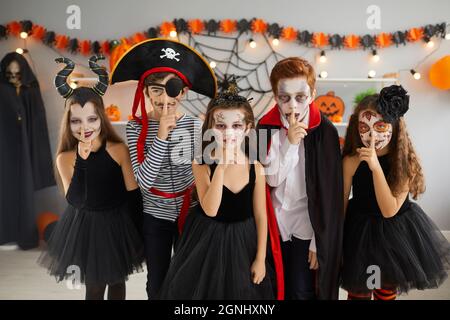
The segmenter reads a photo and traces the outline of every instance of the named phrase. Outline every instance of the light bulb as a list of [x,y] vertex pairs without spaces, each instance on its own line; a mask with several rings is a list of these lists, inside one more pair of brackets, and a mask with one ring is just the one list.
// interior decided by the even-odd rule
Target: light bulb
[[26,32],[22,32],[21,31],[20,36],[22,39],[26,39],[28,37],[28,33]]
[[177,31],[173,30],[169,32],[169,34],[171,38],[176,38],[177,36]]
[[411,68],[410,73],[413,75],[414,79],[419,80],[421,78],[421,74],[413,69],[412,70]]
[[326,71],[321,71],[319,75],[320,78],[327,78],[328,76],[328,72]]
[[211,61],[210,64],[210,66],[213,70],[217,65],[215,61]]
[[374,62],[378,62],[380,59],[380,57],[375,49],[374,51],[373,49],[372,54],[372,59]]
[[21,54],[25,53],[24,52],[24,49],[20,48],[17,48],[16,51],[16,53]]
[[327,60],[327,58],[325,54],[325,51],[322,50],[320,54],[320,56],[319,60],[321,63],[325,63]]
[[249,45],[252,49],[256,48],[257,44],[256,41],[255,41],[252,39],[249,40]]
[[278,38],[274,38],[272,41],[272,43],[274,46],[278,46],[279,44],[279,39]]
[[430,48],[434,47],[434,42],[431,40],[429,40],[426,45],[429,49]]
[[368,73],[368,77],[370,78],[374,78],[376,75],[376,71],[374,70],[370,70]]

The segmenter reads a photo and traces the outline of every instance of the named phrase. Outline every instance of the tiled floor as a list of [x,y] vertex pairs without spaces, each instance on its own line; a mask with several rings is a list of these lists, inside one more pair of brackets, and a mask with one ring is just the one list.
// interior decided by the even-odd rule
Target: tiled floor
[[[38,266],[36,262],[40,252],[39,250],[33,250],[27,251],[16,250],[12,251],[0,251],[0,299],[84,299],[84,286],[79,289],[69,289],[65,282],[56,283],[55,279],[47,274],[45,269]],[[421,291],[414,290],[407,295],[399,297],[402,299],[429,299],[450,300],[450,279],[448,279],[440,288],[431,290]],[[146,277],[145,271],[131,276],[127,284],[127,299],[146,299],[145,287]],[[341,290],[340,295],[340,299],[346,299],[346,292]]]

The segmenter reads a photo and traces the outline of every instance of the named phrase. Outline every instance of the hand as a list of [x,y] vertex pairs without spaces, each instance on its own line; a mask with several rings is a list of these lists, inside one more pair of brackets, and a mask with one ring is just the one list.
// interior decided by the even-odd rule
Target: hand
[[159,139],[163,140],[167,140],[169,132],[175,128],[176,126],[176,115],[174,114],[168,114],[168,110],[167,103],[165,103],[163,107],[162,114],[159,121],[159,127],[157,135]]
[[375,135],[373,134],[372,133],[370,147],[368,148],[362,147],[364,148],[357,148],[357,150],[359,157],[360,161],[366,161],[369,167],[372,172],[381,168],[376,152],[375,145]]
[[307,135],[307,131],[305,130],[309,127],[304,123],[302,122],[298,122],[296,118],[295,117],[295,113],[292,109],[289,119],[288,139],[290,143],[294,145],[298,145],[303,138]]
[[319,264],[317,258],[317,253],[313,251],[310,250],[309,253],[308,258],[308,262],[310,265],[310,269],[313,270],[317,270],[319,266]]
[[263,259],[255,259],[251,267],[251,270],[252,280],[254,284],[259,284],[264,280],[266,272],[265,264],[265,260]]
[[81,126],[80,136],[78,146],[78,154],[85,160],[89,157],[90,153],[92,150],[92,140],[86,140],[85,137],[85,133],[84,128],[85,127]]

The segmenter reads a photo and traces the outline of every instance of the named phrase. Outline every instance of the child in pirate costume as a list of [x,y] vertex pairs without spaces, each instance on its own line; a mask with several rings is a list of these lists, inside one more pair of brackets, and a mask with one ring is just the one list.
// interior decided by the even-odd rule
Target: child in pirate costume
[[[275,263],[282,264],[284,269],[284,280],[286,299],[338,299],[338,294],[343,222],[342,179],[341,156],[337,131],[331,122],[326,119],[312,102],[315,94],[315,74],[311,65],[305,60],[298,58],[287,58],[277,63],[271,73],[270,78],[277,105],[261,118],[257,127],[259,142],[258,155],[266,167],[268,219],[270,224],[277,225],[281,239],[282,262],[274,259]],[[273,243],[280,239],[271,239]]]
[[142,200],[140,191],[133,175],[128,149],[121,139],[114,131],[106,115],[102,98],[106,90],[108,82],[107,72],[95,62],[101,57],[93,56],[89,61],[90,69],[99,75],[99,81],[93,88],[81,87],[73,89],[65,82],[76,65],[68,58],[57,58],[57,62],[66,64],[65,68],[59,72],[55,79],[55,85],[58,91],[65,99],[65,112],[63,116],[56,160],[56,174],[64,191],[68,206],[61,218],[56,225],[48,242],[48,249],[39,257],[39,263],[47,268],[50,274],[55,276],[58,281],[71,276],[79,277],[78,281],[86,284],[86,299],[103,300],[106,287],[108,285],[108,299],[125,299],[125,282],[129,274],[141,269],[143,254],[143,243],[139,230],[133,217],[142,213]]
[[[213,98],[216,93],[216,82],[214,74],[208,63],[194,50],[179,42],[163,39],[151,39],[140,43],[129,49],[114,67],[111,79],[112,83],[130,80],[138,80],[132,111],[134,119],[128,122],[126,130],[134,174],[143,194],[144,207],[143,228],[146,259],[148,272],[147,277],[147,294],[150,300],[155,297],[167,272],[171,257],[172,248],[180,232],[189,208],[197,204],[191,200],[191,193],[194,183],[191,164],[194,157],[194,151],[201,141],[201,121],[196,117],[181,113],[177,108],[189,89],[195,92]],[[148,115],[145,106],[145,96],[147,96],[153,109]],[[140,104],[140,117],[136,116]]]

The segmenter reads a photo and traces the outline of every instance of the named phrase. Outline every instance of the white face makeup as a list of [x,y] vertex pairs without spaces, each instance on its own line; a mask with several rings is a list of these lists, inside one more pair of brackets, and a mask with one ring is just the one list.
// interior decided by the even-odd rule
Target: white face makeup
[[[174,98],[169,96],[163,87],[154,85],[156,86],[148,85],[148,93],[151,104],[155,111],[157,116],[161,116],[163,109],[165,103],[167,103],[168,110],[168,114],[175,114],[181,99],[185,95],[185,90],[183,89],[178,96]],[[157,81],[158,84],[165,85],[167,81],[175,77],[174,73],[167,76],[161,81]]]
[[217,109],[213,115],[214,119],[214,123],[213,128],[215,131],[217,139],[216,140],[220,147],[232,148],[238,146],[240,146],[244,139],[247,132],[247,126],[245,122],[245,116],[243,112],[238,109],[231,110]]
[[359,113],[359,124],[358,128],[361,140],[365,147],[370,147],[371,139],[371,134],[375,134],[375,149],[379,150],[387,146],[391,140],[392,134],[392,124],[385,122],[380,114],[374,111],[370,110],[365,110]]
[[80,104],[74,104],[70,106],[70,127],[73,135],[76,139],[80,139],[81,128],[84,127],[85,136],[85,140],[92,141],[99,136],[101,129],[101,121],[98,115],[96,114],[94,104],[91,102],[87,102],[82,108]]
[[277,95],[275,98],[278,105],[282,114],[289,120],[290,113],[294,111],[297,121],[301,122],[309,112],[309,105],[312,101],[311,90],[307,82],[305,77],[294,78],[282,79],[278,82]]
[[9,82],[15,86],[17,87],[20,86],[21,82],[21,79],[20,66],[17,61],[13,61],[7,66],[6,70],[5,75]]

